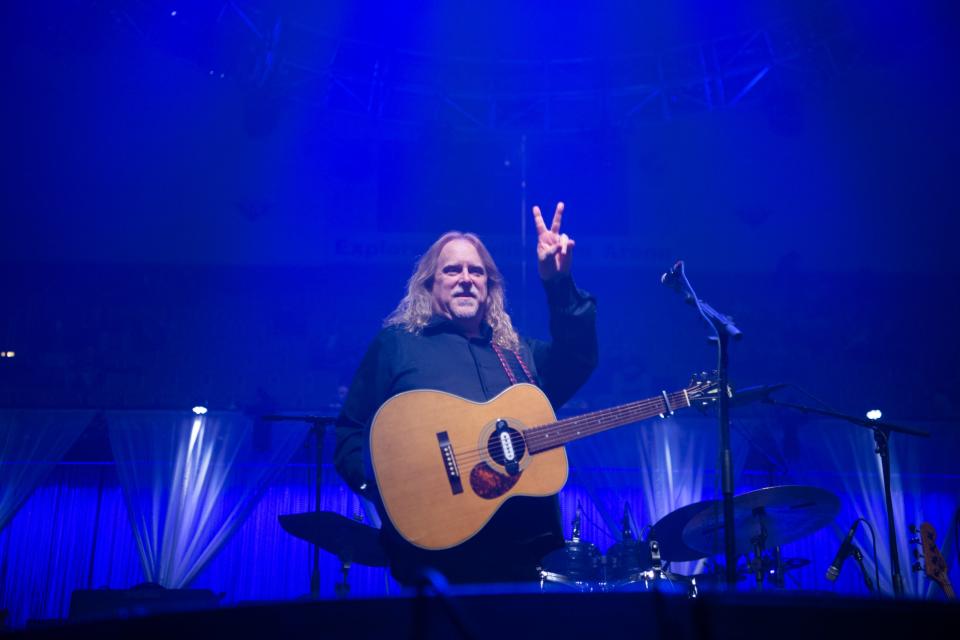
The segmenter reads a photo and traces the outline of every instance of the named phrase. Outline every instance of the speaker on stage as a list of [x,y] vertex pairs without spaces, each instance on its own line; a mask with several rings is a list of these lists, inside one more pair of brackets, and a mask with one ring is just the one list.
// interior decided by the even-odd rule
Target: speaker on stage
[[208,589],[167,589],[154,583],[145,583],[129,589],[78,589],[72,593],[68,617],[70,621],[95,620],[136,617],[162,613],[202,610],[217,608],[224,594],[215,594]]

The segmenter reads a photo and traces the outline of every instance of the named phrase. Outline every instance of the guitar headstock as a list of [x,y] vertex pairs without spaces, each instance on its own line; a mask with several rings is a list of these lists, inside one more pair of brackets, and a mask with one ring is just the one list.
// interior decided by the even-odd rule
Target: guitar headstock
[[[947,572],[947,564],[936,543],[936,531],[930,523],[924,521],[918,530],[914,525],[910,525],[911,532],[920,536],[913,541],[921,545],[923,552],[920,556],[923,560],[922,569],[929,578],[937,582],[949,598],[953,599],[954,593]],[[918,559],[914,564],[914,569],[918,571],[922,568]]]
[[[689,385],[685,390],[689,399],[690,405],[701,409],[705,409],[715,403],[719,399],[720,388],[716,371],[696,373],[692,376]],[[728,395],[730,395],[730,391],[728,387]]]

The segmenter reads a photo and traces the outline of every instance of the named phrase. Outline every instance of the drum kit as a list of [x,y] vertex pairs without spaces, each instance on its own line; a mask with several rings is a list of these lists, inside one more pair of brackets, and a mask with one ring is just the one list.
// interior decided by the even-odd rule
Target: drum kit
[[[541,588],[546,591],[571,590],[586,592],[623,591],[663,591],[696,597],[703,582],[717,581],[723,571],[689,576],[670,571],[670,563],[698,560],[723,553],[723,529],[722,506],[719,500],[706,500],[677,509],[658,521],[643,540],[636,539],[625,515],[623,537],[603,555],[596,546],[581,539],[579,506],[573,522],[573,536],[563,547],[547,555],[541,562]],[[747,556],[748,562],[738,573],[743,579],[748,573],[754,575],[759,589],[767,579],[775,586],[783,587],[785,573],[810,564],[806,559],[782,557],[781,547],[811,534],[832,522],[840,511],[840,500],[835,494],[817,487],[792,485],[771,487],[748,492],[734,498],[734,524],[738,556]]]
[[[722,506],[720,500],[706,500],[677,509],[656,522],[642,540],[636,536],[626,508],[621,539],[604,553],[581,537],[581,510],[578,506],[570,540],[561,548],[545,556],[540,563],[540,586],[543,591],[611,592],[657,591],[697,597],[702,586],[723,581],[723,569],[685,576],[670,569],[671,563],[689,562],[720,555],[723,551],[723,529]],[[789,485],[764,488],[734,497],[734,524],[738,556],[747,556],[747,562],[737,570],[740,580],[752,574],[759,589],[768,581],[775,587],[784,587],[784,574],[810,564],[806,559],[782,557],[781,547],[811,534],[833,522],[840,509],[839,497],[827,490],[810,486]],[[313,512],[279,516],[280,524],[288,532],[336,555],[341,563],[342,576],[334,591],[341,596],[349,594],[348,572],[352,564],[387,567],[387,558],[378,540],[378,530],[353,519],[329,512]]]

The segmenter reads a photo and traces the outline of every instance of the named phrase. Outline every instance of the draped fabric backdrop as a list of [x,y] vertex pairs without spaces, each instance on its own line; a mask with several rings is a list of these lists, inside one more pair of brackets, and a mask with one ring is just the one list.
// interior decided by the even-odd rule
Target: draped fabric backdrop
[[40,481],[48,474],[75,442],[94,414],[90,411],[0,411],[0,530],[4,529],[18,509]]
[[[62,463],[40,484],[0,536],[0,607],[9,609],[12,624],[66,616],[71,592],[79,588],[128,588],[163,574],[223,594],[223,603],[299,598],[308,594],[312,547],[282,531],[276,516],[321,509],[353,517],[363,513],[363,506],[326,463],[322,469],[322,499],[314,504],[316,469],[312,462],[314,439],[309,437],[291,462],[280,463],[304,438],[306,431],[276,426],[268,439],[262,433],[250,439],[251,424],[242,420],[209,421],[203,430],[194,429],[194,420],[157,413],[156,430],[139,421],[146,416],[112,419],[114,447],[125,462]],[[752,414],[733,424],[738,493],[776,484],[807,484],[833,490],[841,499],[841,512],[833,525],[783,547],[784,557],[808,559],[809,565],[787,574],[787,588],[865,596],[865,589],[856,566],[849,560],[836,583],[827,582],[823,576],[847,528],[860,515],[876,528],[883,591],[891,591],[887,569],[886,524],[878,465],[870,431],[831,421],[810,421]],[[583,538],[605,551],[619,538],[624,505],[628,502],[638,527],[645,527],[688,501],[716,497],[716,420],[680,414],[673,418],[634,425],[579,442],[571,448],[571,478],[560,496],[567,534],[578,503],[583,505]],[[902,569],[910,595],[943,597],[922,575],[911,575],[907,528],[910,522],[930,521],[936,528],[951,571],[956,576],[954,517],[960,492],[960,475],[956,470],[953,424],[924,424],[934,435],[929,439],[893,437],[891,444]],[[352,595],[377,597],[399,592],[384,569],[355,566],[348,572]],[[340,564],[331,554],[321,553],[321,597],[334,597],[334,584],[341,579]],[[180,457],[148,459],[135,443],[121,444],[121,438],[133,438],[138,430],[146,442],[166,438],[158,451],[180,452]],[[873,553],[869,535],[862,526],[855,539],[873,570]],[[189,553],[163,568],[169,548]],[[218,437],[225,439],[217,452],[198,453]],[[683,573],[710,569],[690,563],[673,568]],[[188,475],[203,482],[186,487],[182,480]],[[140,547],[153,550],[147,561],[140,559]],[[751,578],[743,580],[740,589],[756,589]],[[137,470],[124,468],[136,460],[143,462]],[[263,448],[250,464],[245,456]],[[323,451],[333,451],[329,435]],[[212,497],[215,489],[224,496],[219,502]]]
[[264,489],[304,440],[310,427],[304,423],[285,424],[271,430],[271,441],[255,448],[252,437],[253,421],[248,417],[236,414],[193,415],[128,412],[109,415],[110,440],[146,579],[169,588],[187,587],[250,513]]

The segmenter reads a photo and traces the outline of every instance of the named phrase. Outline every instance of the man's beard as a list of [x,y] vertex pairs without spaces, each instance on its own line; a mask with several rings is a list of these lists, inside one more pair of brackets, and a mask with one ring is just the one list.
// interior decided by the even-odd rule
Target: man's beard
[[[454,299],[454,303],[450,307],[450,312],[455,318],[464,319],[472,319],[480,315],[482,309],[479,301],[474,298],[461,298]],[[464,304],[459,301],[468,300],[473,304]]]

